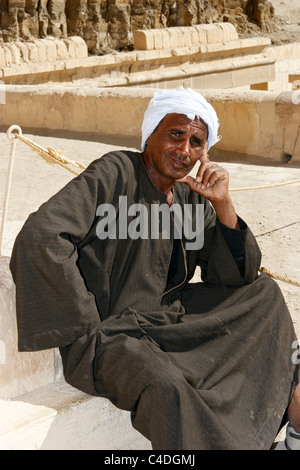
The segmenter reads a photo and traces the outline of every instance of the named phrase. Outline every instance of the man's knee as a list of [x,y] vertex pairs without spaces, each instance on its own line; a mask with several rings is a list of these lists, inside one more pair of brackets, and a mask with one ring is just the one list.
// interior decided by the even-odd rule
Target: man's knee
[[157,402],[164,403],[168,406],[177,406],[180,400],[180,396],[184,391],[187,385],[187,383],[183,376],[177,373],[165,373],[165,374],[154,376],[144,389],[143,393],[149,397]]

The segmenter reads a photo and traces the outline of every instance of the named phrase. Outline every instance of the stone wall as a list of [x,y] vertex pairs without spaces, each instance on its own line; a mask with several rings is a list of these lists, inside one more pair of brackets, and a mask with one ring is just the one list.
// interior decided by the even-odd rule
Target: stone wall
[[[18,123],[25,133],[27,127],[36,131],[66,129],[75,133],[85,133],[99,137],[125,140],[131,137],[139,144],[141,136],[140,131],[144,113],[156,89],[150,88],[125,88],[71,87],[63,86],[50,90],[43,87],[6,85],[6,106],[0,106],[0,122],[7,128],[13,123]],[[220,134],[223,138],[216,144],[215,149],[247,155],[252,155],[278,163],[288,158],[298,165],[300,161],[300,121],[299,92],[296,96],[293,92],[250,91],[243,92],[231,91],[206,90],[203,93],[216,110],[220,120]]]
[[[23,42],[19,41],[0,44],[0,68],[12,68],[16,66],[27,64],[45,63],[56,63],[59,61],[66,59],[82,59],[88,57],[88,53],[86,44],[82,38],[78,37],[69,37],[64,39],[37,39],[33,41],[29,41]],[[33,74],[35,72],[32,68],[27,70]]]
[[85,40],[91,54],[105,53],[110,50],[128,48],[132,47],[135,30],[140,29],[152,29],[176,26],[191,26],[195,24],[218,22],[229,22],[235,25],[239,32],[259,31],[268,32],[274,30],[274,8],[269,0],[123,0],[0,0],[0,42],[24,41],[51,36],[57,38],[65,38],[69,36],[80,36]]
[[50,350],[37,353],[18,353],[17,346],[18,342],[17,337],[17,330],[15,304],[15,287],[9,269],[10,258],[0,256],[0,359],[0,400],[5,400],[32,390],[53,381],[54,379],[54,351]]

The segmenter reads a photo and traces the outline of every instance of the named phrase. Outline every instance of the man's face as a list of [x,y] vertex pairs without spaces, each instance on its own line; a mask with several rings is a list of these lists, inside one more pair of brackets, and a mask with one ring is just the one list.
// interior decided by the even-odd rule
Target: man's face
[[170,190],[175,181],[187,175],[193,168],[196,163],[199,159],[208,136],[206,125],[200,119],[191,120],[184,114],[167,114],[157,128],[149,137],[147,141],[147,146],[144,152],[143,158],[147,169],[150,176],[155,185],[162,191]]

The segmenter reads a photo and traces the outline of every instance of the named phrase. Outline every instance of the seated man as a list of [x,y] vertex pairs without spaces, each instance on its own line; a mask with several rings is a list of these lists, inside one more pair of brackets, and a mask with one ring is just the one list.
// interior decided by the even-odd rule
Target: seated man
[[[218,141],[218,119],[212,106],[199,94],[189,89],[157,91],[146,112],[143,125],[142,153],[127,151],[112,152],[95,161],[81,174],[30,216],[16,240],[10,266],[16,284],[19,350],[28,351],[60,347],[66,381],[86,393],[107,398],[119,408],[131,411],[133,427],[149,439],[156,450],[239,449],[270,449],[287,411],[289,419],[289,447],[299,447],[300,423],[299,367],[292,359],[292,346],[296,339],[291,319],[282,295],[276,283],[265,274],[258,275],[261,257],[257,243],[245,222],[237,216],[228,192],[229,176],[225,170],[209,160],[207,150]],[[201,268],[202,282],[191,282],[197,266]],[[197,162],[201,162],[196,177],[188,175]]]

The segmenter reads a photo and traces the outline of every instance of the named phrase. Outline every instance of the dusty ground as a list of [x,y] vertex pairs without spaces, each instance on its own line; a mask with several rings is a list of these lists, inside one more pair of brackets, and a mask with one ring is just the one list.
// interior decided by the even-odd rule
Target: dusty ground
[[278,27],[278,31],[270,34],[273,44],[280,44],[286,42],[300,42],[300,0],[271,0],[271,2],[275,8],[275,15]]
[[276,30],[271,32],[263,30],[259,31],[256,26],[248,31],[239,31],[239,35],[241,38],[246,37],[260,36],[265,37],[270,37],[273,45],[279,45],[294,42],[300,42],[300,0],[269,0],[275,8],[275,18]]

